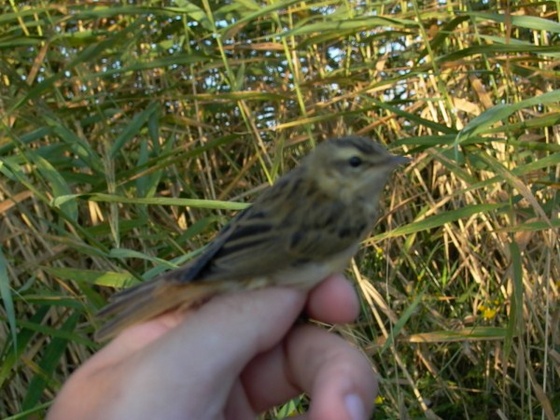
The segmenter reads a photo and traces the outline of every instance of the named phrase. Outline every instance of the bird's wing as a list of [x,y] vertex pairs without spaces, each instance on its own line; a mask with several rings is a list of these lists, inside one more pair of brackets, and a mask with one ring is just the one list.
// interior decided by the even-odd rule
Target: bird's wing
[[[354,213],[340,212],[340,205],[326,204],[324,209],[316,209],[305,212],[294,211],[294,206],[303,205],[309,202],[306,198],[303,202],[293,198],[280,209],[266,205],[265,201],[256,206],[246,209],[233,220],[216,238],[202,255],[190,265],[170,272],[169,275],[182,282],[216,280],[239,280],[266,275],[283,270],[290,266],[307,262],[322,261],[347,249],[359,240],[367,227],[363,222],[363,217],[357,217]],[[295,220],[295,214],[299,215],[299,220]]]

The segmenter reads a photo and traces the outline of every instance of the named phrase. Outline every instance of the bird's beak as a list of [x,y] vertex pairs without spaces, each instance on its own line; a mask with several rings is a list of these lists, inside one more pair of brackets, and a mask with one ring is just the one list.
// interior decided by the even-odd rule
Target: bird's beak
[[403,165],[406,164],[410,163],[411,159],[407,157],[394,155],[391,155],[387,160],[387,164],[393,166]]

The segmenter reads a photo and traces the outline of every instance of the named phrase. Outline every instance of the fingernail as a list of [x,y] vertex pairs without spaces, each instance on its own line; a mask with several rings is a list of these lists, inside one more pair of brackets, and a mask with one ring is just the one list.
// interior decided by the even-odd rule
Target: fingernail
[[350,394],[345,397],[345,404],[347,412],[352,420],[366,420],[366,416],[364,404],[359,396],[355,394]]

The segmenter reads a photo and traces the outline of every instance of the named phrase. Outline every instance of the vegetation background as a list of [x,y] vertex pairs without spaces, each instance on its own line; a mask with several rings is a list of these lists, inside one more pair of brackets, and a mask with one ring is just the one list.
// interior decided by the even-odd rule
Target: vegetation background
[[[323,138],[352,133],[368,136],[413,159],[413,163],[396,174],[387,194],[376,233],[365,242],[348,275],[355,278],[362,297],[363,313],[354,325],[333,328],[364,351],[381,380],[381,394],[376,402],[378,419],[413,418],[472,419],[558,419],[560,411],[560,247],[558,237],[560,202],[560,26],[558,1],[408,1],[176,0],[80,1],[9,1],[0,6],[0,267],[1,320],[0,418],[42,417],[58,389],[71,372],[100,347],[90,338],[98,323],[94,315],[114,289],[148,278],[174,263],[186,262],[229,218]],[[302,397],[264,416],[272,419],[302,411],[308,402]]]

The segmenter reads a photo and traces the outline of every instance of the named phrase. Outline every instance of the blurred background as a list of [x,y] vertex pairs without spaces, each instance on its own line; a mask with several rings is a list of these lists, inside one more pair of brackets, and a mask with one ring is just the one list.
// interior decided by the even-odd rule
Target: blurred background
[[[560,114],[560,3],[551,1],[263,1],[57,1],[4,1],[0,17],[0,418],[41,418],[67,376],[100,347],[91,337],[100,322],[93,316],[115,289],[130,285],[192,258],[233,215],[323,139],[352,133],[370,137],[414,161],[396,172],[384,197],[378,225],[347,272],[362,297],[362,313],[354,325],[330,327],[362,350],[382,380],[374,418],[557,419],[560,412],[560,248],[559,242]],[[274,419],[304,411],[309,402],[302,396],[262,417]]]

